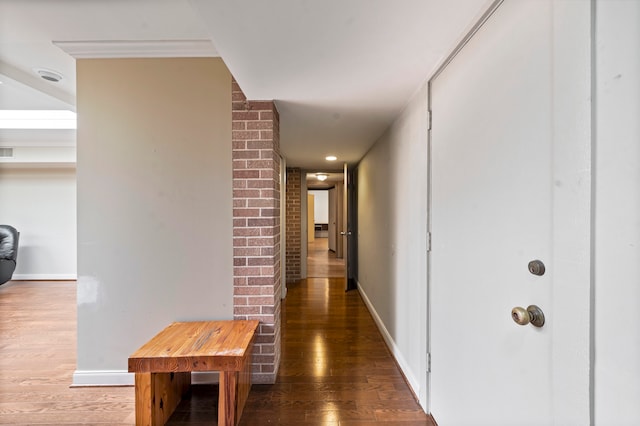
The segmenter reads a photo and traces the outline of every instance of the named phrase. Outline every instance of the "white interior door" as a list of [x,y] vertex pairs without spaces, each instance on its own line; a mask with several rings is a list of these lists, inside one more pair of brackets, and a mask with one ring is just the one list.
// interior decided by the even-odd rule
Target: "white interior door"
[[[440,425],[516,425],[589,424],[589,227],[588,120],[575,122],[575,113],[588,111],[589,84],[588,65],[581,48],[561,49],[576,43],[568,32],[588,31],[588,10],[576,4],[577,15],[572,15],[563,1],[517,1],[505,1],[435,79],[431,83],[432,130],[431,135],[431,223],[432,241],[430,286],[431,304],[431,411]],[[543,328],[514,323],[511,308],[538,305],[547,317]],[[542,277],[529,272],[528,263],[540,259],[547,268]],[[587,69],[567,67],[563,61],[585,61]],[[573,119],[568,131],[564,119]]]

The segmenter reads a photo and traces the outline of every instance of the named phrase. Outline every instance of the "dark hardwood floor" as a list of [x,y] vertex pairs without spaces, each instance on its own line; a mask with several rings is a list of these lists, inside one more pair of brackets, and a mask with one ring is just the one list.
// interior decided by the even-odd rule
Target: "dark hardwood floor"
[[[245,426],[280,425],[366,426],[371,425],[436,425],[422,411],[411,393],[357,291],[345,293],[343,278],[312,278],[290,286],[288,296],[283,304],[282,357],[277,382],[273,385],[254,385],[240,423]],[[28,424],[67,425],[75,424],[116,425],[134,425],[134,388],[69,388],[75,367],[76,335],[75,282],[10,282],[0,287],[0,424],[24,425]],[[182,402],[168,424],[173,425],[215,425],[217,417],[216,404],[217,386],[194,386],[190,396]]]
[[286,425],[309,424],[330,426],[373,425],[429,425],[428,419],[415,400],[357,291],[345,292],[344,278],[316,278],[302,281],[298,284],[290,286],[288,296],[283,306],[282,359],[276,385],[254,386],[240,425],[262,425],[271,424]]

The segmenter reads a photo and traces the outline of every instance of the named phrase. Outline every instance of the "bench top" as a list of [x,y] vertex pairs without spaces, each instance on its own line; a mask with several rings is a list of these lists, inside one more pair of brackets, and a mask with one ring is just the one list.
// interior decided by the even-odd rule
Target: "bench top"
[[256,330],[259,324],[258,320],[231,320],[223,321],[176,322],[171,324],[146,343],[129,357],[128,372],[176,372],[199,371],[242,371],[243,359],[250,354],[252,341]]

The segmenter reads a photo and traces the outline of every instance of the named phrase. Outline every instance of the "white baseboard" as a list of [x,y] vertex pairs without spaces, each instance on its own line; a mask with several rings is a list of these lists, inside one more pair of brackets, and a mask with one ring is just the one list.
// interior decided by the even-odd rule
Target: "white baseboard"
[[72,387],[108,386],[133,386],[135,377],[133,373],[130,373],[125,370],[76,370],[73,375]]
[[69,280],[77,280],[77,274],[13,274],[12,280],[33,281],[46,281]]
[[[71,387],[86,387],[119,386],[133,386],[135,381],[135,374],[122,370],[86,370],[82,371],[76,370],[73,375],[73,382]],[[219,372],[192,372],[191,384],[219,384]]]
[[413,391],[415,395],[420,395],[420,383],[412,373],[402,353],[391,336],[362,287],[358,281],[357,283],[358,289],[363,300],[373,318],[387,345]]

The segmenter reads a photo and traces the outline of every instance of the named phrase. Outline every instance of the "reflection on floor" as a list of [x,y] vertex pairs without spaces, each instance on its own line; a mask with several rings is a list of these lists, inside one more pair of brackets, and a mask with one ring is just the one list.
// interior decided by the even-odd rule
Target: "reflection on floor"
[[307,271],[307,277],[322,277],[326,278],[337,277],[345,277],[345,265],[343,259],[337,259],[335,253],[328,249],[328,238],[314,238],[316,239],[308,244]]
[[[384,342],[372,318],[357,291],[344,292],[344,278],[310,278],[291,285],[282,306],[282,355],[276,383],[271,385],[253,385],[239,426],[295,426],[306,425],[329,426],[436,426],[431,417],[426,415],[415,400],[400,371]],[[214,425],[217,418],[217,386],[195,386],[190,397],[184,399],[166,426],[195,426]]]

